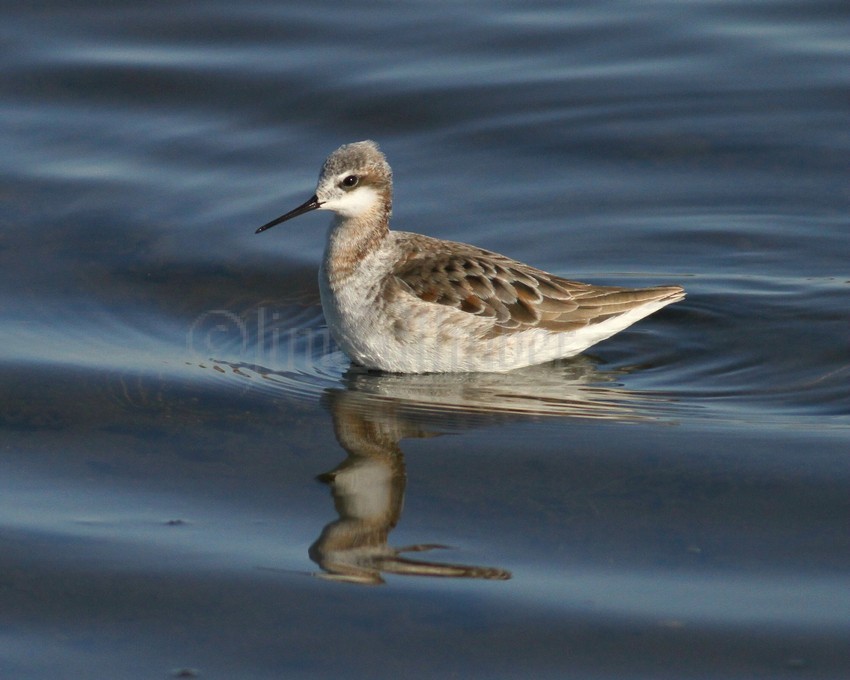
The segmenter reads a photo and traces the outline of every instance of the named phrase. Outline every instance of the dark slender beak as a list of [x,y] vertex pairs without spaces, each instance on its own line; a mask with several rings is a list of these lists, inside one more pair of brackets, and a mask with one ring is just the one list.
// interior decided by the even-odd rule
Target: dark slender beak
[[283,222],[313,210],[317,209],[322,205],[318,200],[317,196],[313,195],[308,201],[289,212],[277,218],[258,228],[255,233],[260,233]]

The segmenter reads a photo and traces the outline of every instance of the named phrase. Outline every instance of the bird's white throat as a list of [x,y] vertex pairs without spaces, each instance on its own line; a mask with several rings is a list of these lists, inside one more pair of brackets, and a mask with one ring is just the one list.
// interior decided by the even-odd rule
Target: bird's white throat
[[383,197],[372,186],[362,186],[350,192],[339,192],[327,199],[322,201],[319,209],[332,211],[344,219],[357,219],[372,214],[379,214],[382,210]]

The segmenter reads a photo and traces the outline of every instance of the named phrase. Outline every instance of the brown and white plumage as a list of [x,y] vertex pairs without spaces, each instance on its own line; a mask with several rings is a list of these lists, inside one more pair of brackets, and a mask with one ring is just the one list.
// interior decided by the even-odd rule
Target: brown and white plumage
[[398,264],[393,274],[406,284],[419,299],[448,306],[493,320],[492,335],[538,328],[553,332],[575,331],[631,310],[638,305],[670,298],[682,299],[682,288],[675,286],[636,289],[590,285],[561,278],[498,254],[465,244],[432,239],[415,234],[407,234],[406,248],[410,253],[409,259]]
[[260,228],[258,232],[316,208],[335,212],[319,276],[323,307],[332,336],[353,360],[367,367],[395,372],[503,371],[577,354],[657,310],[684,297],[684,290],[676,285],[637,289],[590,285],[561,278],[499,254],[469,245],[388,229],[392,202],[392,173],[375,142],[366,141],[342,146],[325,161],[315,195],[305,204]]

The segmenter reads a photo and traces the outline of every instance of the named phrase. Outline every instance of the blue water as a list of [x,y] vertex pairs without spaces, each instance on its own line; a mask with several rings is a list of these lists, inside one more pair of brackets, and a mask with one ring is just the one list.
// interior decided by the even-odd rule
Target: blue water
[[[57,1],[4,7],[0,80],[0,433],[0,678],[558,677],[597,678],[843,678],[850,675],[850,315],[850,6],[839,2],[420,2],[64,3]],[[253,229],[310,197],[322,159],[341,143],[376,138],[395,170],[394,226],[482,246],[571,278],[607,285],[683,284],[689,296],[575,359],[497,376],[389,376],[352,369],[325,329],[315,280],[327,218],[311,214],[257,237]]]

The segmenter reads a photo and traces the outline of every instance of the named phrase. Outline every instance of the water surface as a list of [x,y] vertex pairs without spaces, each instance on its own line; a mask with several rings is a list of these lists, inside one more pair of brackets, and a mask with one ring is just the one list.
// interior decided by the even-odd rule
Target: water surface
[[[13,678],[298,677],[386,677],[841,678],[850,673],[850,331],[848,110],[850,13],[842,2],[619,2],[326,3],[29,3],[4,12],[0,107],[2,222],[0,233],[0,490],[0,676]],[[366,138],[379,140],[394,168],[396,227],[477,244],[571,278],[617,285],[681,284],[689,296],[579,357],[499,376],[388,376],[353,369],[327,335],[315,280],[327,222],[314,214],[257,237],[253,229],[311,196],[320,163],[339,144]]]

